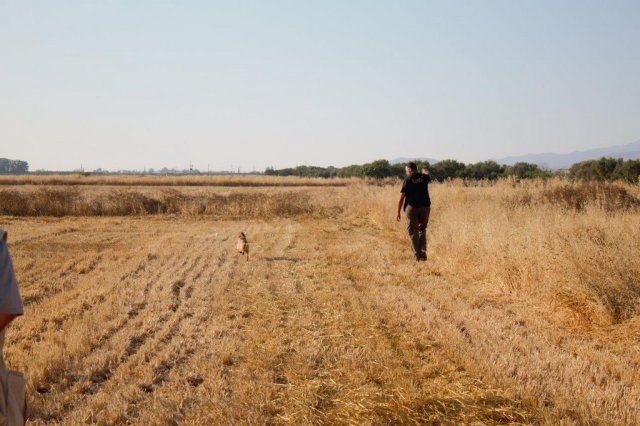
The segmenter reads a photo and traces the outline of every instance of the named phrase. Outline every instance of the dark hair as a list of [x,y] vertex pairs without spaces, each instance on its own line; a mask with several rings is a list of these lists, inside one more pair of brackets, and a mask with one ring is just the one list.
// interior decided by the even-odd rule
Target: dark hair
[[417,166],[415,162],[410,162],[406,164],[406,167],[409,167],[411,170],[416,171],[417,171]]

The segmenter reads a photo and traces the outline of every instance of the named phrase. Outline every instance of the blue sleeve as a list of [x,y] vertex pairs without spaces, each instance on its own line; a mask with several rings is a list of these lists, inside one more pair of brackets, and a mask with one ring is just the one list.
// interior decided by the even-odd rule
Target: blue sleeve
[[19,292],[17,283],[11,259],[6,242],[0,238],[0,313],[5,314],[10,314],[23,315],[23,307]]

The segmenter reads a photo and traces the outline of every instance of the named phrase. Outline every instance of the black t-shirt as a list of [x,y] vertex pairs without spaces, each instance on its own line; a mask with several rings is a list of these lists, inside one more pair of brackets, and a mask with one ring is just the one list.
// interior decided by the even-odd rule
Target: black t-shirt
[[405,179],[402,186],[401,193],[404,193],[406,198],[404,204],[403,209],[406,209],[407,204],[413,207],[430,207],[430,199],[428,189],[428,185],[431,179],[430,175],[424,175],[417,172]]

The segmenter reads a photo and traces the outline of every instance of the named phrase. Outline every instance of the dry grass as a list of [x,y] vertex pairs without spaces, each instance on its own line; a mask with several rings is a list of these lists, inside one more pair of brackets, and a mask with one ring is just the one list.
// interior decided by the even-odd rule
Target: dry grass
[[530,207],[542,204],[549,204],[562,209],[577,212],[582,212],[589,207],[594,207],[612,213],[623,211],[637,211],[640,207],[640,199],[631,193],[632,187],[618,183],[597,183],[589,182],[569,183],[557,180],[555,183],[544,187],[539,191],[529,191],[530,182],[526,182],[520,191],[514,191],[513,195],[505,197],[502,201],[507,208]]
[[[426,279],[418,279],[413,289],[418,300],[427,300],[438,308],[434,311],[450,326],[447,338],[457,357],[465,366],[510,388],[523,398],[533,398],[539,409],[571,422],[597,424],[637,424],[640,420],[637,401],[640,396],[640,349],[636,343],[640,332],[640,213],[636,205],[640,191],[637,186],[584,186],[557,182],[504,182],[470,188],[460,182],[433,187],[434,206],[429,227],[429,264]],[[393,215],[393,205],[388,202],[397,195],[394,190],[376,191],[366,189],[354,215],[368,215],[371,221],[390,242],[406,245],[404,231],[389,220]],[[433,284],[441,278],[447,281],[440,286]],[[514,204],[513,199],[528,201]],[[576,209],[574,199],[580,200]]]
[[353,182],[357,179],[333,179],[267,176],[232,176],[228,175],[218,176],[202,175],[204,176],[188,175],[181,176],[135,175],[108,176],[92,175],[86,176],[79,174],[75,175],[10,175],[0,176],[0,186],[35,185],[60,186],[92,186],[97,185],[120,186],[202,186],[225,187],[313,187],[346,186]]
[[[35,218],[5,217],[0,225],[8,230],[27,314],[10,327],[6,349],[8,364],[28,374],[31,422],[122,424],[461,424],[636,424],[640,422],[640,349],[637,344],[640,333],[640,213],[632,201],[640,196],[638,187],[620,186],[612,190],[594,186],[595,197],[577,187],[586,199],[579,209],[563,201],[575,188],[560,182],[501,183],[476,185],[455,182],[432,186],[433,209],[429,229],[429,263],[412,263],[403,225],[393,220],[398,188],[362,185],[281,192],[294,206],[299,196],[310,209],[279,218],[265,207],[262,218],[238,216],[232,222],[202,215]],[[234,237],[241,229],[247,232],[255,254],[248,264],[234,253]]]
[[96,191],[90,197],[87,191],[82,191],[76,187],[60,188],[53,186],[27,191],[13,188],[0,190],[0,214],[11,216],[122,216],[169,215],[207,216],[214,218],[239,219],[258,219],[278,217],[292,217],[304,215],[313,215],[325,217],[339,213],[341,207],[335,204],[329,206],[313,201],[310,192],[306,190],[267,193],[259,192],[234,192],[224,195],[213,193],[190,194],[176,189],[164,189],[151,193],[135,189],[115,189]]

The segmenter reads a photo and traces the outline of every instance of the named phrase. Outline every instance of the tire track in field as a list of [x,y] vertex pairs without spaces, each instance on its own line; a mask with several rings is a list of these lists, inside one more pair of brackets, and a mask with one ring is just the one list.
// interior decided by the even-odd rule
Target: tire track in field
[[[81,297],[73,299],[74,304],[62,303],[64,310],[56,309],[51,310],[55,312],[59,312],[61,317],[69,318],[74,316],[74,311],[79,305],[85,307],[80,310],[87,310],[86,305],[92,307],[102,300],[96,300],[100,298],[106,299],[106,295],[113,289],[111,287],[118,284],[112,280],[106,281],[113,284],[110,286],[104,286],[98,287],[97,293],[96,290],[95,282],[105,278],[103,271],[98,271],[98,277],[83,276],[84,281],[78,282],[76,286],[69,288],[64,283],[59,287],[65,287],[63,296],[67,296],[73,292],[80,293]],[[47,309],[49,305],[58,303],[59,302],[55,297],[64,291],[60,289],[46,298],[39,308],[43,309]],[[130,266],[139,270],[143,270],[150,260],[149,258],[143,258],[134,262],[136,266]],[[123,264],[116,264],[111,268],[124,268]],[[100,255],[104,258],[106,255],[102,252]],[[82,276],[87,274],[78,274]],[[131,278],[137,277],[132,275]],[[122,260],[118,258],[115,260]]]
[[[196,343],[202,332],[203,326],[210,313],[204,307],[202,298],[197,298],[189,305],[184,304],[191,299],[194,291],[205,289],[207,281],[203,276],[206,271],[212,271],[211,261],[214,256],[203,253],[199,253],[197,258],[204,257],[204,262],[200,268],[192,271],[193,275],[190,279],[186,277],[177,281],[171,288],[174,300],[170,308],[174,312],[181,310],[180,315],[157,342],[157,353],[162,346],[166,355],[151,370],[151,380],[138,383],[139,388],[146,394],[154,393],[157,387],[166,383],[172,371],[187,363],[200,348]],[[137,411],[131,408],[138,406],[139,401],[129,401],[128,416],[137,416]],[[153,358],[145,356],[143,365],[148,365],[153,362]],[[194,318],[194,311],[199,308],[200,313]],[[183,338],[178,341],[174,342],[174,338],[179,335]],[[190,324],[183,324],[184,320],[188,320]]]
[[[148,340],[154,337],[162,328],[168,328],[168,332],[159,340],[165,343],[171,342],[181,322],[186,317],[182,316],[177,316],[178,320],[170,326],[165,327],[161,326],[172,318],[176,317],[178,308],[182,305],[182,300],[181,295],[182,289],[185,285],[189,273],[193,271],[202,260],[200,255],[190,260],[185,259],[182,264],[183,271],[178,275],[182,276],[175,281],[170,287],[171,299],[167,314],[159,316],[156,326],[152,327],[141,334],[134,336],[130,341],[125,352],[126,356],[123,357],[122,362],[126,362],[126,358],[130,357],[136,354],[141,346]],[[152,290],[144,288],[147,294]],[[206,262],[203,267],[206,267]]]
[[[234,335],[234,341],[249,344],[249,336],[244,337],[246,330],[250,330],[253,317],[249,306],[245,308],[240,300],[244,291],[251,291],[251,283],[239,277],[248,270],[246,263],[233,254],[235,249],[231,243],[227,243],[207,257],[211,263],[202,273],[200,284],[194,281],[191,309],[197,312],[194,325],[185,328],[187,335],[182,334],[180,342],[186,346],[177,350],[175,356],[169,356],[169,360],[163,359],[153,371],[149,380],[142,384],[142,389],[151,400],[144,406],[148,408],[135,413],[134,420],[143,423],[164,423],[179,422],[189,418],[189,412],[202,401],[197,392],[209,392],[211,379],[202,368],[203,365],[220,365],[224,385],[218,392],[226,399],[233,393],[233,370],[242,364],[242,357],[227,350],[219,344]],[[169,401],[179,394],[184,394],[175,403],[174,411],[166,413],[166,406],[153,408],[156,400]],[[256,231],[251,233],[253,240],[259,240],[263,236]],[[165,417],[160,416],[159,412],[163,412]]]
[[63,235],[77,232],[81,230],[79,227],[75,227],[64,225],[65,227],[59,230],[38,235],[31,237],[14,239],[12,238],[11,242],[11,246],[16,246],[16,247],[27,244],[35,242],[40,242],[47,239],[54,239]]
[[[124,352],[116,365],[109,366],[110,372],[118,368],[121,364],[126,363],[129,358],[136,354],[142,345],[149,339],[153,338],[158,332],[164,328],[164,324],[170,319],[171,314],[168,312],[163,315],[158,316],[153,324],[145,329],[142,333],[138,333],[130,338]],[[199,262],[199,258],[193,261],[193,263],[183,264],[184,271],[187,271]],[[147,315],[155,315],[157,312],[152,312]],[[169,307],[168,311],[171,311],[175,313],[175,311]],[[145,309],[148,305],[143,301]],[[137,312],[134,318],[138,316],[140,312]],[[128,318],[131,316],[128,312]],[[103,382],[98,383],[102,384]]]
[[[104,286],[98,294],[91,294],[92,288],[85,292],[83,298],[76,298],[77,305],[64,305],[63,311],[52,309],[53,313],[49,318],[46,311],[38,317],[29,319],[33,322],[29,330],[22,330],[23,337],[19,343],[24,350],[30,350],[39,355],[49,354],[46,358],[37,359],[31,359],[26,367],[36,371],[38,375],[32,378],[31,382],[43,393],[48,393],[52,386],[65,382],[72,384],[76,382],[76,372],[84,362],[83,355],[76,352],[73,356],[65,350],[51,353],[50,349],[46,351],[38,348],[51,347],[51,342],[60,339],[75,344],[82,342],[80,349],[85,353],[96,350],[106,343],[111,336],[124,327],[125,323],[115,324],[118,320],[111,312],[118,313],[114,309],[113,303],[109,295],[113,293],[114,285]],[[86,327],[87,321],[94,322],[96,317],[103,327],[96,333],[92,332],[79,334],[76,332]],[[135,291],[135,282],[126,285],[125,293],[130,295],[124,304],[128,304]],[[143,305],[137,302],[136,307],[138,312]],[[103,330],[107,330],[103,335],[98,334]],[[127,318],[134,317],[130,313]]]
[[33,259],[23,268],[17,266],[23,266],[21,261],[17,262],[16,267],[23,294],[23,302],[25,306],[44,301],[54,297],[60,293],[72,290],[86,275],[91,274],[98,265],[102,263],[105,255],[113,252],[113,247],[109,244],[114,237],[101,235],[100,239],[93,241],[89,244],[92,249],[88,251],[82,244],[86,242],[82,240],[68,244],[60,243],[62,247],[72,246],[78,254],[70,258],[67,250],[56,250],[56,246],[46,250],[28,249],[21,252],[20,259],[24,256]]
[[[100,353],[99,348],[106,346],[108,342],[127,330],[130,322],[144,313],[148,306],[149,289],[155,284],[167,279],[174,271],[155,267],[154,273],[146,282],[144,289],[140,289],[137,301],[132,304],[132,308],[125,312],[125,317],[118,323],[110,328],[91,345],[92,352],[89,356],[81,360],[77,366],[70,365],[64,368],[69,373],[48,382],[43,388],[48,394],[48,389],[53,385],[64,382],[65,388],[70,390],[77,382],[90,382],[89,386],[78,391],[81,395],[95,392],[107,381],[112,377],[113,364],[119,364],[125,361],[129,357],[125,356],[118,361],[108,357],[107,362],[90,369],[89,373],[81,373],[82,369],[86,370],[87,366],[91,365],[93,359],[98,360],[105,355]],[[136,345],[141,345],[140,336],[129,339],[129,346],[124,350],[130,353],[137,351]],[[125,284],[129,282],[134,285],[142,272],[134,274],[125,274]],[[76,406],[77,402],[66,402],[63,412],[68,412]],[[136,286],[125,285],[132,298],[138,290]],[[155,334],[155,330],[145,330],[149,334],[143,337],[144,341],[151,334]],[[41,419],[50,417],[50,413],[42,413]],[[174,251],[168,261],[176,256]],[[64,393],[62,388],[59,393]]]
[[[135,280],[142,278],[141,272],[134,274],[125,273],[123,281],[109,281],[113,284],[101,287],[96,291],[94,286],[92,289],[91,282],[86,283],[90,287],[85,291],[78,291],[76,295],[62,304],[62,309],[58,308],[48,310],[53,311],[39,320],[36,318],[31,320],[31,331],[27,332],[27,336],[22,342],[39,342],[43,340],[43,335],[49,328],[50,324],[56,324],[58,330],[64,329],[67,323],[89,315],[93,315],[96,310],[99,311],[100,306],[110,299],[108,295],[113,295],[114,289],[118,286],[124,286],[127,291],[132,290],[132,285],[135,285]],[[153,262],[156,258],[152,256],[148,256],[140,261],[136,261],[137,265],[135,269],[139,271],[143,271],[147,268],[153,270]],[[139,311],[142,302],[135,303]],[[148,282],[153,282],[153,277]],[[39,322],[40,326],[36,326]]]
[[[133,399],[128,398],[126,413],[126,419],[136,419],[139,414],[139,407],[149,407],[156,399],[154,395],[158,388],[164,391],[167,386],[171,386],[177,381],[183,383],[184,376],[179,374],[171,376],[172,372],[186,365],[189,361],[201,348],[197,343],[202,335],[209,315],[206,310],[200,309],[198,314],[194,316],[192,312],[185,309],[181,317],[172,325],[164,336],[160,336],[153,346],[149,347],[148,351],[158,355],[154,357],[146,354],[140,358],[141,363],[135,367],[138,374],[149,378],[138,383],[139,391]],[[191,376],[191,383],[201,383],[200,378]],[[195,290],[202,286],[194,282]],[[180,336],[180,340],[173,340],[176,336]]]
[[[252,404],[257,404],[263,392],[278,394],[289,385],[284,368],[295,355],[294,341],[287,336],[286,329],[292,326],[291,334],[296,328],[296,324],[289,324],[288,319],[290,315],[308,311],[307,306],[302,306],[292,298],[292,292],[298,292],[297,287],[284,284],[281,280],[298,258],[294,256],[279,257],[274,254],[288,253],[294,248],[290,243],[295,237],[290,233],[298,231],[298,225],[284,229],[268,229],[260,233],[259,238],[263,239],[249,267],[235,258],[218,275],[227,276],[225,287],[219,289],[218,305],[223,309],[216,310],[209,321],[210,325],[205,346],[211,347],[192,363],[201,366],[212,365],[213,371],[202,371],[196,376],[187,364],[181,369],[184,379],[180,385],[194,388],[176,408],[180,420],[205,424],[212,421],[210,414],[204,414],[199,404],[209,401],[214,391],[218,404],[215,410],[222,410],[213,417],[229,423],[250,421],[242,414]],[[270,401],[264,408],[267,417],[261,417],[260,423],[270,416],[278,415],[280,409]],[[269,336],[268,349],[257,344],[258,336]],[[255,383],[251,394],[247,396],[245,384],[249,380]],[[247,368],[259,375],[247,377]]]
[[[86,400],[82,406],[77,406],[80,412],[92,404],[92,400],[101,398],[103,393],[109,391],[104,387],[113,377],[120,377],[120,371],[124,374],[125,368],[131,368],[135,364],[138,374],[145,365],[153,363],[162,347],[168,347],[179,332],[185,319],[193,318],[193,314],[184,307],[183,300],[190,298],[194,279],[200,277],[205,269],[209,267],[209,262],[203,261],[202,253],[194,253],[189,250],[183,250],[183,253],[191,254],[191,257],[185,257],[172,281],[170,286],[159,285],[155,290],[151,290],[150,294],[157,293],[158,297],[162,298],[161,294],[168,290],[170,297],[164,297],[168,303],[161,308],[147,314],[149,316],[158,315],[156,324],[141,334],[136,334],[130,341],[125,354],[117,365],[111,366],[110,375],[95,388],[91,399]],[[171,369],[187,360],[194,352],[189,352],[175,360],[167,358],[160,362],[155,375],[155,386],[165,381],[164,377]],[[180,351],[181,343],[175,342],[176,349]],[[140,352],[143,346],[147,347],[144,352]],[[144,385],[139,387],[144,390]]]

